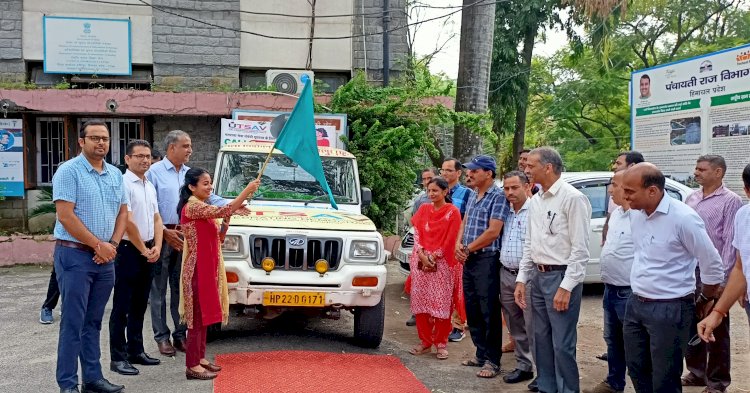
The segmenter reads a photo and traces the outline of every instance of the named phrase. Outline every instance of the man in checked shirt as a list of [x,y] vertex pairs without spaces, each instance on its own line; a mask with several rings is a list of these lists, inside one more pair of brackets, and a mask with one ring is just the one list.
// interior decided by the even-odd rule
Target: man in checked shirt
[[511,171],[504,175],[503,187],[506,197],[511,204],[511,208],[503,231],[500,258],[501,265],[500,278],[501,305],[512,337],[515,343],[516,368],[502,379],[507,383],[519,383],[533,378],[533,363],[531,351],[532,345],[532,314],[530,306],[523,310],[515,303],[514,294],[517,277],[523,253],[523,245],[528,219],[528,195],[530,191],[531,185],[526,175],[519,171]]

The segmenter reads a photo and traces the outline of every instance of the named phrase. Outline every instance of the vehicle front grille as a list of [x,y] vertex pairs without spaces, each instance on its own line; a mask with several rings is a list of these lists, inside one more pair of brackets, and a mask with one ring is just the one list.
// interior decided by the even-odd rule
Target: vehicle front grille
[[314,270],[315,262],[320,259],[325,259],[329,264],[329,270],[337,270],[342,256],[342,240],[334,238],[321,238],[309,239],[305,236],[295,236],[279,237],[250,236],[250,254],[253,267],[260,268],[263,258],[270,257],[274,259],[276,269],[293,270]]
[[414,246],[414,237],[412,233],[411,232],[407,232],[407,233],[403,238],[401,244],[402,248],[410,248]]

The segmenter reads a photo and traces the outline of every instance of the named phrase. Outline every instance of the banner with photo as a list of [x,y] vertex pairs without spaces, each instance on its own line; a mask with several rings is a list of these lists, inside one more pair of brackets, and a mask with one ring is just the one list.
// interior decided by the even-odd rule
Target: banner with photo
[[[281,131],[280,127],[288,116],[290,112],[281,112],[235,109],[231,119],[236,121],[230,129],[231,123],[227,122],[227,138],[225,138],[225,131],[224,120],[222,120],[222,129],[221,146],[238,141],[261,140],[274,140],[277,136],[273,134]],[[315,114],[316,134],[319,146],[328,146],[340,149],[345,149],[345,144],[341,137],[347,134],[347,116],[343,114]]]
[[750,44],[705,55],[634,72],[631,75],[631,147],[643,153],[646,160],[660,167],[667,175],[692,187],[698,187],[693,175],[697,157],[704,154],[718,154],[725,158],[728,166],[725,181],[728,187],[744,197],[741,175],[743,169],[750,161],[747,153],[750,149]]
[[0,195],[7,197],[24,197],[24,165],[23,134],[22,119],[0,119]]

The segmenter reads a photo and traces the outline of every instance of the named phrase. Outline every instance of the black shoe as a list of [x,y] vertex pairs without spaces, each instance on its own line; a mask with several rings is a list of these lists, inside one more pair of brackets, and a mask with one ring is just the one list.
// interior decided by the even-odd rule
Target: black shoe
[[125,385],[116,385],[111,383],[103,378],[96,381],[82,384],[82,393],[118,393],[123,392]]
[[537,383],[537,379],[535,378],[527,387],[528,390],[532,392],[537,392],[539,391]]
[[510,384],[518,383],[524,381],[530,380],[534,378],[533,372],[528,371],[524,371],[516,369],[511,372],[503,377],[503,381]]
[[131,364],[136,364],[149,366],[154,365],[159,365],[161,361],[158,359],[151,357],[144,352],[141,354],[129,357],[128,360]]
[[415,326],[416,324],[416,320],[415,315],[412,314],[409,320],[406,321],[406,326]]
[[77,387],[63,389],[63,388],[60,389],[60,393],[80,393],[78,387],[76,386]]
[[609,353],[605,352],[601,354],[596,356],[597,359],[604,361],[608,361],[608,354]]
[[116,372],[122,375],[139,375],[139,370],[131,365],[128,361],[110,361],[110,370]]

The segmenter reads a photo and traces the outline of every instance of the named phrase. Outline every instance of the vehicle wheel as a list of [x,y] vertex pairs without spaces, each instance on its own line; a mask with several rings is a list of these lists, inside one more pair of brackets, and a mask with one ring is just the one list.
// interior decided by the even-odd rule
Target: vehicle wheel
[[216,339],[220,338],[222,330],[222,323],[218,323],[208,326],[207,331],[206,341],[209,342],[215,341]]
[[381,344],[384,329],[385,307],[385,293],[382,293],[380,302],[376,305],[371,307],[359,307],[354,310],[354,339],[356,345],[367,348],[376,348]]

